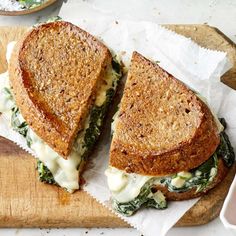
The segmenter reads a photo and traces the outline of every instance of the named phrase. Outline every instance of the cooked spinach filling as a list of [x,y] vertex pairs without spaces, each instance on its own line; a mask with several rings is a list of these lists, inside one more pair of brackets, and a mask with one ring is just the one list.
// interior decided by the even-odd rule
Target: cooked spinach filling
[[[114,57],[112,63],[112,83],[111,87],[106,92],[106,98],[104,102],[101,106],[94,105],[90,111],[89,122],[89,126],[85,131],[84,138],[82,141],[82,146],[83,150],[82,159],[86,159],[91,151],[99,136],[101,132],[101,129],[105,115],[115,93],[118,84],[123,74],[121,66]],[[30,147],[32,143],[31,137],[28,134],[29,126],[24,120],[20,113],[18,108],[15,106],[10,110],[12,111],[11,120],[11,124],[12,128],[26,138],[27,144]],[[56,183],[50,170],[39,160],[37,160],[37,168],[39,175],[40,181],[45,182],[51,184],[56,184]],[[13,99],[11,92],[8,88],[4,88],[9,98]],[[77,168],[79,169],[79,165]]]
[[48,0],[16,0],[21,4],[22,8],[27,9],[32,9],[32,8],[40,6],[42,4]]
[[[193,188],[196,188],[196,192],[201,192],[205,190],[210,184],[213,180],[217,174],[218,168],[218,161],[220,157],[228,168],[233,164],[235,160],[235,156],[234,151],[229,140],[228,136],[224,130],[220,134],[220,143],[216,151],[208,160],[198,167],[194,169],[189,172],[181,172],[172,176],[160,178],[156,178],[154,177],[147,181],[141,189],[139,194],[134,200],[127,202],[119,202],[113,197],[112,204],[114,209],[118,212],[126,216],[129,216],[135,213],[139,208],[144,207],[148,207],[160,209],[163,209],[167,207],[167,203],[164,197],[160,196],[162,195],[158,192],[159,199],[155,196],[156,192],[155,187],[156,183],[160,184],[168,188],[169,192],[177,192],[179,193],[188,191]],[[220,121],[226,130],[226,124],[225,119],[221,118]]]
[[[28,133],[29,128],[28,124],[24,121],[22,121],[20,117],[21,115],[18,108],[17,107],[13,107],[11,111],[12,111],[11,120],[11,125],[13,129],[26,138],[28,148],[29,147],[30,147],[32,143],[32,141],[29,135],[27,135]],[[39,175],[39,180],[50,184],[56,184],[56,183],[51,172],[50,171],[38,158],[37,160],[37,168]],[[5,90],[6,88],[10,94],[10,92],[6,87]]]
[[[228,167],[232,166],[235,160],[235,156],[234,151],[229,139],[228,135],[223,131],[222,133],[221,131],[220,137],[221,141],[219,146],[218,147],[216,152],[218,156],[222,158],[226,166]],[[224,127],[224,130],[228,127],[227,126],[226,122],[224,118],[221,118],[219,119],[221,123]]]
[[[185,192],[193,188],[196,188],[196,192],[200,192],[204,190],[212,181],[217,174],[218,162],[218,157],[216,153],[214,153],[213,156],[197,168],[190,171],[189,173],[190,173],[188,177],[182,176],[181,173],[168,178],[161,180],[161,184],[165,185],[171,193],[172,192]],[[177,179],[182,180],[184,184],[180,187],[173,185],[173,181]]]
[[87,149],[83,155],[84,159],[85,158],[88,156],[89,152],[92,148],[100,135],[104,117],[109,106],[115,93],[115,89],[111,88],[106,91],[106,101],[100,106],[96,106],[96,105],[92,108],[90,117],[89,126],[86,130],[84,139],[84,143],[83,146]]
[[153,192],[152,188],[153,184],[152,180],[150,180],[142,187],[138,196],[134,199],[132,201],[121,203],[114,199],[112,201],[112,205],[113,209],[122,214],[122,215],[129,216],[133,215],[138,209],[142,207],[145,208],[150,208],[163,209],[167,208],[167,201],[166,201],[164,196],[161,191]]
[[26,122],[25,121],[21,121],[19,117],[20,115],[19,109],[17,107],[13,107],[12,110],[11,122],[11,126],[14,127],[15,132],[16,131],[25,137],[26,137],[28,130],[28,126]]
[[[27,136],[29,128],[28,124],[24,121],[22,121],[20,117],[21,115],[18,108],[17,107],[13,107],[12,110],[11,121],[11,125],[13,129],[26,138],[27,144],[29,148],[33,142],[28,134]],[[51,172],[50,171],[41,161],[37,159],[37,168],[39,175],[39,177],[40,181],[45,182],[51,184],[56,184],[56,183]],[[10,90],[6,88],[5,89],[9,94],[10,92]]]
[[[89,126],[86,130],[82,146],[83,146],[84,152],[82,156],[82,159],[86,159],[88,156],[101,133],[101,129],[106,112],[111,101],[115,93],[115,89],[108,89],[106,93],[106,100],[102,106],[94,106],[91,111],[90,117]],[[52,173],[50,171],[40,160],[38,160],[37,169],[39,173],[39,177],[40,181],[52,184],[55,184]]]
[[38,159],[37,160],[37,168],[39,176],[39,180],[42,182],[50,184],[56,184],[56,183],[52,174],[48,168]]

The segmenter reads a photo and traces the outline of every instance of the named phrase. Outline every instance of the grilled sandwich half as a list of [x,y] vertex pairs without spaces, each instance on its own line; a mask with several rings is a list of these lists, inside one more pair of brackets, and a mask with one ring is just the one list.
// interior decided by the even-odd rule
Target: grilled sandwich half
[[182,200],[194,198],[202,195],[222,181],[234,161],[234,153],[224,129],[226,125],[224,120],[219,121],[199,94],[193,91],[184,84],[165,71],[158,65],[148,60],[138,53],[134,52],[132,58],[127,80],[119,109],[114,119],[112,144],[110,150],[110,165],[106,172],[109,187],[112,193],[112,204],[115,210],[127,216],[131,215],[142,207],[151,207],[161,209],[167,208],[167,200]]
[[40,179],[45,182],[57,184],[71,192],[79,188],[79,177],[84,165],[85,160],[99,136],[105,114],[117,87],[118,82],[121,77],[121,71],[119,63],[113,59],[112,55],[108,48],[94,37],[78,27],[70,23],[62,21],[58,21],[40,25],[28,31],[14,47],[10,60],[8,73],[3,76],[1,98],[1,112],[11,120],[11,127],[25,137],[28,145],[35,153],[38,158],[38,168]]

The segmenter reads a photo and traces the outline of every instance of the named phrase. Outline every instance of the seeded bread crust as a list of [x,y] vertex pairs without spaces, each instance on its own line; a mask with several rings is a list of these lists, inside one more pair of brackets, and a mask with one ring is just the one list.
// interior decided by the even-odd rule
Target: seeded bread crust
[[132,58],[131,65],[120,106],[118,118],[115,123],[115,130],[113,136],[110,152],[110,165],[130,173],[135,173],[143,175],[162,176],[193,169],[207,160],[215,151],[220,142],[218,131],[213,115],[207,106],[186,86],[181,82],[165,71],[157,64],[155,64],[134,51]]
[[170,192],[166,187],[159,185],[158,185],[154,187],[156,190],[160,190],[165,196],[167,200],[175,201],[186,200],[195,198],[199,197],[203,195],[223,181],[223,180],[226,176],[228,174],[229,168],[225,166],[222,159],[219,159],[218,170],[218,172],[212,183],[203,191],[196,193],[196,188],[193,188],[188,191],[179,193],[175,192]]
[[13,88],[13,92],[16,103],[23,117],[36,134],[42,139],[59,154],[66,158],[70,153],[75,139],[78,132],[83,129],[84,121],[95,99],[97,89],[101,84],[107,67],[111,65],[112,56],[108,48],[91,35],[71,23],[61,21],[44,24],[32,29],[19,41],[15,47],[10,61],[9,70],[10,83]]

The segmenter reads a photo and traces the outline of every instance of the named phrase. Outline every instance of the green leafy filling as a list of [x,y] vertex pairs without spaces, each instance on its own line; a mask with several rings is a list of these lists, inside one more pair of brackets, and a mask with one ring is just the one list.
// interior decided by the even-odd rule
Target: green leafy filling
[[20,121],[19,117],[20,113],[18,108],[17,107],[13,107],[12,110],[11,122],[11,126],[14,127],[15,132],[16,131],[25,137],[26,137],[28,129],[28,126],[26,122],[24,121]]
[[[216,152],[218,156],[222,158],[226,166],[228,167],[232,166],[235,160],[235,154],[232,146],[229,139],[228,135],[223,131],[222,133],[221,131],[220,137],[221,141],[219,146],[218,147]],[[219,118],[220,121],[224,127],[225,130],[227,127],[227,126],[226,122],[224,118]]]
[[48,168],[39,160],[37,160],[37,169],[39,174],[39,178],[41,182],[43,182],[51,184],[56,184],[56,183],[52,174]]
[[96,105],[92,108],[90,117],[89,126],[85,133],[83,148],[84,146],[86,149],[85,153],[84,153],[83,157],[85,157],[87,156],[89,151],[91,150],[99,136],[101,132],[101,127],[103,122],[102,122],[106,113],[108,107],[115,93],[115,89],[111,88],[107,90],[106,95],[106,100],[103,105],[99,106],[96,106]]
[[22,8],[30,9],[41,5],[42,4],[48,0],[19,0],[20,5],[21,3]]
[[[196,188],[196,192],[200,192],[206,189],[206,187],[210,184],[217,173],[218,163],[218,157],[216,153],[214,153],[213,156],[197,168],[190,171],[192,175],[192,177],[188,179],[185,180],[185,184],[182,187],[178,188],[172,185],[171,182],[176,176],[164,179],[162,184],[166,186],[170,192],[185,192],[189,190],[189,189]],[[197,174],[200,173],[199,175]]]
[[[235,154],[225,130],[220,133],[220,144],[217,149],[215,153],[208,160],[198,167],[190,171],[191,174],[189,178],[182,177],[177,174],[169,177],[161,178],[160,182],[162,185],[167,187],[170,192],[185,192],[192,188],[196,188],[196,192],[201,192],[205,190],[213,180],[217,174],[218,164],[218,159],[222,158],[227,167],[229,167],[234,163],[235,159]],[[163,209],[167,207],[167,202],[163,200],[161,204],[156,202],[153,198],[150,198],[150,193],[153,197],[152,189],[153,191],[155,184],[155,178],[151,178],[142,188],[138,196],[133,200],[125,203],[121,203],[114,199],[112,201],[113,208],[120,213],[126,216],[129,216],[135,213],[139,208],[144,207],[150,207],[159,209]],[[183,186],[178,188],[172,185],[172,180],[177,177],[182,178],[186,181]],[[221,118],[220,121],[226,130],[226,123],[224,118]]]
[[[28,134],[29,127],[27,123],[24,121],[22,122],[20,118],[20,114],[19,110],[16,106],[12,108],[11,123],[12,128],[26,138],[28,148],[29,147],[30,147],[32,143],[32,141]],[[39,160],[37,158],[37,168],[39,175],[39,177],[40,181],[45,182],[51,184],[56,184],[56,182],[55,182],[52,174],[48,168]],[[6,88],[4,89],[7,89],[10,94],[10,90]]]
[[9,99],[11,99],[12,101],[13,97],[10,90],[7,88],[5,87],[3,88],[4,92],[8,98]]
[[152,192],[152,181],[153,180],[149,181],[141,188],[139,195],[136,198],[131,201],[123,203],[121,203],[114,199],[112,201],[112,207],[118,212],[126,216],[130,216],[140,208],[143,207],[149,208],[163,209],[167,208],[167,203],[165,199],[158,200],[155,196],[155,193]]

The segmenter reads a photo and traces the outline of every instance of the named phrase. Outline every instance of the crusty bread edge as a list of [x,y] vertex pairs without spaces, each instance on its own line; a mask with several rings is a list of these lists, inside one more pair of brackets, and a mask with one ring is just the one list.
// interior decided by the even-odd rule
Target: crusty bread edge
[[[41,138],[53,149],[60,155],[66,158],[70,153],[75,139],[79,129],[83,128],[83,125],[80,125],[71,138],[67,134],[68,129],[63,123],[59,123],[55,121],[52,122],[52,118],[47,115],[49,114],[44,114],[40,107],[36,106],[29,96],[30,91],[25,87],[24,82],[24,76],[20,66],[19,57],[22,50],[24,50],[24,44],[25,40],[30,40],[31,33],[35,31],[39,31],[43,27],[52,27],[56,24],[64,24],[66,28],[67,26],[74,27],[81,32],[85,33],[89,40],[93,40],[104,50],[104,54],[103,63],[98,81],[102,79],[104,75],[107,65],[111,64],[112,57],[109,49],[94,37],[85,31],[74,25],[68,22],[58,21],[60,22],[54,22],[41,25],[36,28],[29,31],[25,33],[23,37],[17,43],[13,50],[10,61],[9,70],[10,83],[13,88],[13,92],[16,103],[23,117],[27,123],[37,135]],[[91,97],[88,108],[88,113],[93,102]],[[80,124],[83,124],[86,117],[84,117]],[[59,132],[62,128],[63,132]],[[47,133],[50,129],[50,134]],[[60,141],[62,138],[63,142]]]
[[[213,116],[207,105],[203,102],[188,88],[181,82],[173,77],[172,75],[168,74],[176,82],[181,86],[183,86],[186,91],[191,93],[195,96],[197,101],[201,104],[202,120],[200,127],[198,127],[192,139],[187,142],[162,153],[157,153],[151,150],[147,154],[142,150],[138,150],[127,144],[120,142],[119,138],[114,135],[113,136],[110,152],[110,157],[109,164],[118,169],[126,171],[128,173],[134,173],[143,175],[160,176],[172,174],[193,169],[197,167],[207,160],[215,151],[220,142],[217,126]],[[132,57],[131,64],[135,62],[149,64],[156,70],[164,70],[157,64],[155,64],[138,53],[134,52]],[[128,80],[132,75],[128,73]],[[200,153],[196,153],[196,149],[200,151]]]

